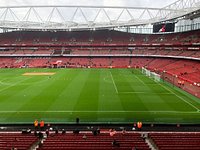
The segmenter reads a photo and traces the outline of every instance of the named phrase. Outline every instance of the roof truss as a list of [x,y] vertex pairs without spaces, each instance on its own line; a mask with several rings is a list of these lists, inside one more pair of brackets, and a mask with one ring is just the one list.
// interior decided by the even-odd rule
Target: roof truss
[[148,24],[170,20],[180,17],[200,9],[200,0],[179,0],[163,8],[157,8],[135,7],[124,7],[102,6],[58,6],[20,6],[0,7],[0,28],[29,29],[54,30],[61,29],[69,30],[78,29],[86,29],[105,28],[109,27],[130,26]]

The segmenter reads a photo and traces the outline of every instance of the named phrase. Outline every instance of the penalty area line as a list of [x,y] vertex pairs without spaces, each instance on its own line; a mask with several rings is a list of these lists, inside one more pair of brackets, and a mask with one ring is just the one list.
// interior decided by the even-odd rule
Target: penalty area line
[[163,85],[159,83],[158,84],[160,85],[164,88],[170,92],[183,101],[189,105],[197,110],[198,113],[199,109],[200,108],[198,108],[191,103],[186,100],[182,97],[178,95],[174,92],[168,88]]
[[[162,83],[158,83],[158,85],[159,85],[164,88],[164,89],[168,91],[180,99],[184,102],[186,103],[195,109],[196,109],[196,112],[200,112],[200,109],[195,106],[191,103],[186,100],[182,97],[178,95],[166,86],[161,84]],[[149,78],[150,79],[152,80],[153,79]],[[155,82],[154,79],[153,81]]]
[[134,74],[133,74],[135,78],[137,78],[142,84],[146,86],[146,85],[139,77]]

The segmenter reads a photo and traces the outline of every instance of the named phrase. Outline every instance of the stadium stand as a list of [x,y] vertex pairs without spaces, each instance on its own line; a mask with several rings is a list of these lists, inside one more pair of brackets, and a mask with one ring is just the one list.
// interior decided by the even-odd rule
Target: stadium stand
[[178,133],[175,132],[171,133],[150,133],[149,135],[159,149],[160,150],[192,150],[196,150],[200,149],[200,133],[186,133],[188,132]]
[[[0,34],[0,55],[1,57],[0,68],[8,68],[39,67],[43,68],[47,67],[51,68],[60,67],[65,68],[69,67],[98,68],[137,68],[146,67],[152,70],[156,70],[160,75],[164,71],[169,75],[180,78],[189,84],[194,84],[199,85],[200,80],[199,77],[199,63],[196,59],[200,58],[199,42],[200,40],[199,34],[200,30],[191,31],[179,33],[159,34],[134,34],[110,30],[101,30],[97,31],[83,31],[67,32],[61,31],[57,32],[23,31],[9,32]],[[195,95],[200,95],[196,90],[192,92],[186,88],[183,89]]]
[[[41,150],[64,149],[86,149],[93,149],[98,150],[103,149],[107,150],[112,149],[120,149],[133,150],[134,148],[138,150],[148,150],[152,149],[167,150],[185,150],[183,149],[192,150],[196,150],[200,149],[200,143],[199,145],[200,136],[200,132],[147,132],[129,131],[123,132],[118,130],[114,135],[110,135],[109,131],[104,131],[100,133],[94,134],[94,132],[88,131],[80,131],[76,133],[71,131],[64,132],[62,131],[54,132],[56,131],[50,131],[48,135],[44,132],[41,132],[43,136],[39,136],[39,134],[27,133],[20,132],[14,131],[16,132],[0,132],[0,149],[3,150],[17,149],[21,150],[34,149]],[[114,140],[117,144],[113,144]]]
[[58,32],[51,32],[29,31],[17,31],[5,33],[1,33],[0,36],[0,43],[3,44],[28,44],[32,45],[43,44],[71,44],[69,43],[78,44],[119,44],[135,44],[140,45],[145,44],[143,45],[152,44],[169,45],[173,44],[175,45],[179,45],[183,44],[183,46],[185,46],[194,44],[199,42],[199,30],[190,31],[186,32],[179,33],[159,34],[133,34],[129,33],[110,30],[101,30],[97,31],[84,31],[66,32],[62,31]]
[[0,133],[0,149],[3,150],[26,150],[31,148],[32,146],[38,142],[38,138],[33,135],[35,134],[22,134],[17,132],[15,133],[12,132],[8,133]]
[[[151,149],[149,147],[141,137],[142,136],[138,133],[125,133],[127,134],[123,135],[120,133],[115,134],[114,136],[110,136],[109,133],[102,133],[98,135],[94,135],[91,133],[78,133],[80,134],[67,133],[63,134],[59,133],[60,134],[50,134],[50,136],[45,140],[43,144],[38,150],[57,149],[105,149],[131,149],[135,147],[139,150],[147,150]],[[116,140],[119,145],[112,145],[113,140]],[[87,138],[83,138],[84,135]]]
[[[163,8],[156,8],[159,12],[155,15],[150,13],[154,8],[147,8],[139,17],[132,15],[132,11],[138,12],[145,8],[133,9],[131,5],[121,11],[120,15],[116,18],[109,17],[109,6],[103,7],[93,6],[59,6],[21,6],[0,6],[3,13],[0,18],[0,68],[5,79],[0,79],[0,102],[2,109],[0,113],[0,150],[130,150],[200,150],[200,134],[199,117],[200,109],[199,105],[200,91],[200,24],[198,23],[200,14],[199,3],[195,1],[195,5],[188,0],[184,3],[175,2]],[[48,18],[42,19],[37,10],[47,8],[52,10]],[[21,8],[29,10],[22,20],[14,13]],[[96,7],[99,9],[93,21],[85,13],[86,9],[90,9],[93,14]],[[70,9],[76,8],[70,21],[65,20],[70,13],[63,14],[65,8]],[[175,26],[168,32],[162,30],[170,21]],[[81,13],[87,23],[80,23],[74,19]],[[102,13],[107,17],[109,23],[97,21]],[[156,33],[148,34],[157,24],[163,27]],[[124,21],[120,21],[125,11],[131,18]],[[53,69],[55,68],[108,68],[106,69]],[[43,120],[46,122],[33,124],[34,119]],[[121,10],[122,6],[116,7],[112,5],[111,9]],[[57,15],[63,22],[54,21]],[[37,20],[31,22],[33,12]],[[140,20],[143,16],[148,28]],[[150,21],[146,19],[145,13],[151,17]],[[181,21],[190,22],[189,24],[182,25]],[[32,69],[8,69],[10,68],[34,68]],[[50,68],[48,69],[33,69],[35,68]],[[125,69],[110,69],[112,68],[127,68]],[[95,85],[96,89],[89,85]],[[140,33],[136,32],[143,28]],[[163,14],[160,19],[159,14]],[[191,5],[188,9],[187,4]],[[22,11],[18,11],[22,15]],[[63,72],[62,76],[59,72]]]

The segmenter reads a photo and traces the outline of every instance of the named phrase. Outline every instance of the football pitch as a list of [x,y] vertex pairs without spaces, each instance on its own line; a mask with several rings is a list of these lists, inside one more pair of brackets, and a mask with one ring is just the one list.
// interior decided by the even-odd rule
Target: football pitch
[[80,123],[131,123],[139,121],[149,123],[178,123],[195,124],[200,123],[200,99],[197,98],[165,82],[156,82],[142,74],[140,69],[0,69],[0,123],[32,123],[36,119],[51,123],[75,123],[75,118],[80,117]]

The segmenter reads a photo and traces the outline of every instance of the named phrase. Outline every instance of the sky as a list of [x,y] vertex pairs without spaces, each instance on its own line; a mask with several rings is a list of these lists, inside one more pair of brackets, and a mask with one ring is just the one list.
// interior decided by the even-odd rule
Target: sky
[[139,6],[144,7],[155,7],[160,8],[168,5],[178,0],[0,0],[0,6],[8,6],[30,5],[89,5],[108,6],[131,6],[135,7]]

